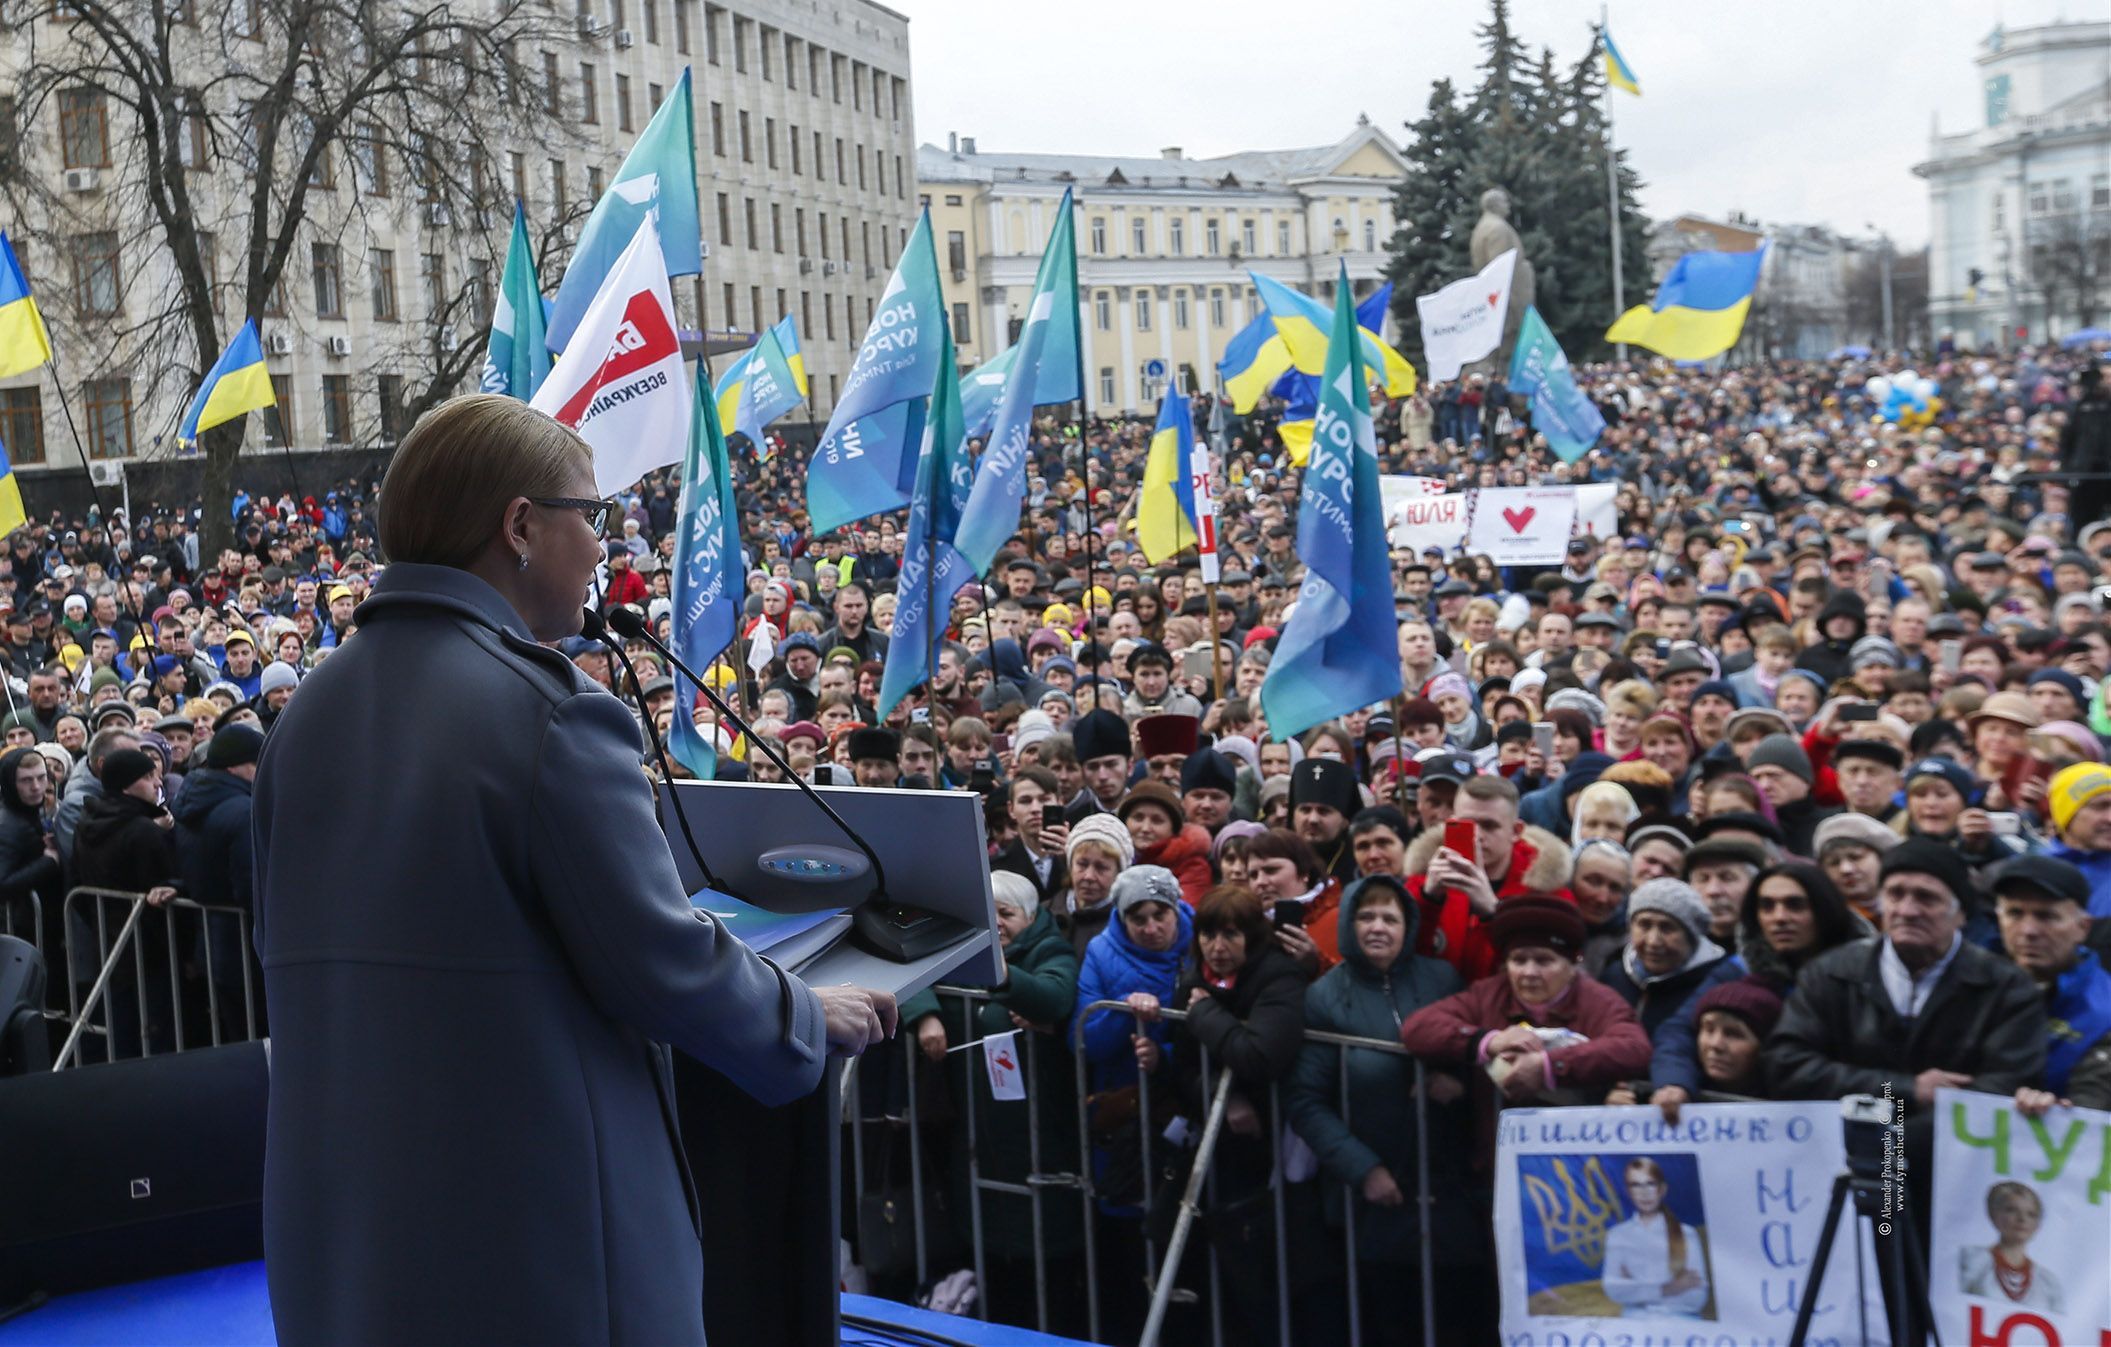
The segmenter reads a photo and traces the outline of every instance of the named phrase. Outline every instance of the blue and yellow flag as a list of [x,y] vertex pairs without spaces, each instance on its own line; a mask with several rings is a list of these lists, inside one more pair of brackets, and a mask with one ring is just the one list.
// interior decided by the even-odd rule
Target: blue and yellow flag
[[[1262,300],[1285,343],[1293,366],[1303,374],[1319,375],[1325,369],[1331,316],[1325,303],[1263,275],[1250,273]],[[1382,382],[1388,397],[1410,396],[1417,388],[1416,374],[1406,358],[1358,323],[1365,367]]]
[[795,409],[806,397],[802,358],[794,364],[798,345],[795,323],[788,315],[760,336],[751,348],[728,366],[713,391],[723,434],[743,434],[766,459],[769,452],[762,432],[769,423]]
[[1602,47],[1607,84],[1637,96],[1641,94],[1638,81],[1613,42],[1608,28],[1602,28],[1599,35]]
[[1137,512],[1137,538],[1149,564],[1157,565],[1199,542],[1193,483],[1194,430],[1188,398],[1177,390],[1165,395],[1150,445]]
[[10,377],[39,367],[52,359],[48,332],[6,233],[0,233],[0,377]]
[[0,538],[26,525],[27,517],[18,479],[14,474],[4,444],[0,444]]
[[1227,395],[1231,398],[1235,415],[1249,414],[1262,397],[1284,372],[1291,369],[1291,356],[1270,315],[1265,309],[1227,343],[1224,357],[1218,363],[1218,373]]
[[1630,307],[1606,333],[1606,341],[1639,345],[1676,360],[1699,361],[1723,353],[1737,342],[1763,267],[1765,247],[1748,252],[1697,251],[1683,255],[1666,276],[1650,305]]
[[265,364],[256,322],[253,318],[246,322],[205,377],[178,427],[177,440],[182,447],[194,447],[201,433],[241,415],[275,405],[275,396]]

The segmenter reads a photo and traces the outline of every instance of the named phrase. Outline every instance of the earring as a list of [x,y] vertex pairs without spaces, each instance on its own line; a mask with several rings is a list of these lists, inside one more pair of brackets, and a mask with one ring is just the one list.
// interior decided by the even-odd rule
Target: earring
[[529,564],[529,559],[526,552],[519,553],[519,569],[524,572]]

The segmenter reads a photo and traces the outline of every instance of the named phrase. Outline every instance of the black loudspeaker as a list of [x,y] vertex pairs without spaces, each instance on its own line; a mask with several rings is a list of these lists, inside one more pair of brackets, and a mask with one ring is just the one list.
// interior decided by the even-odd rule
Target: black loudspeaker
[[268,1077],[268,1042],[255,1042],[0,1079],[0,1314],[31,1299],[262,1257],[261,1212]]

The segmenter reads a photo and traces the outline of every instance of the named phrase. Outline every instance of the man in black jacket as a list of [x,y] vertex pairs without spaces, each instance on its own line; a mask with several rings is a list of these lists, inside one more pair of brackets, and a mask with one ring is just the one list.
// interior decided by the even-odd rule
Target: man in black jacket
[[[109,752],[100,769],[101,793],[87,798],[75,836],[73,885],[143,895],[149,905],[159,908],[177,895],[178,869],[168,813],[159,802],[159,775],[154,759],[135,746]],[[172,990],[163,971],[168,967],[165,924],[158,916],[140,921],[135,938],[142,943],[148,988],[145,1011],[146,1041],[156,1053],[174,1048]],[[132,959],[121,959],[107,987],[111,1053],[120,1058],[141,1054],[140,988]],[[99,970],[85,931],[77,921],[70,929],[77,948],[88,953],[86,961],[76,956],[72,971],[77,982],[92,982]]]
[[[215,733],[206,751],[204,766],[190,773],[174,811],[176,844],[185,896],[208,907],[231,907],[253,913],[254,877],[251,831],[252,785],[264,740],[262,732],[249,725],[232,725]],[[205,962],[210,971],[211,1002],[225,1039],[233,1040],[251,1037],[245,1021],[244,972],[249,953],[239,918],[223,913],[207,914]],[[259,978],[249,982],[253,991],[262,984]]]

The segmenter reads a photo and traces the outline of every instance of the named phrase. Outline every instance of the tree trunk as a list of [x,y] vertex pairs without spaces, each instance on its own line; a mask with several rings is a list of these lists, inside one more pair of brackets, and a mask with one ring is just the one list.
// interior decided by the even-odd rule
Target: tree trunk
[[203,437],[202,515],[199,524],[201,573],[216,568],[222,551],[235,545],[232,523],[233,469],[240,450],[246,415],[207,431]]

